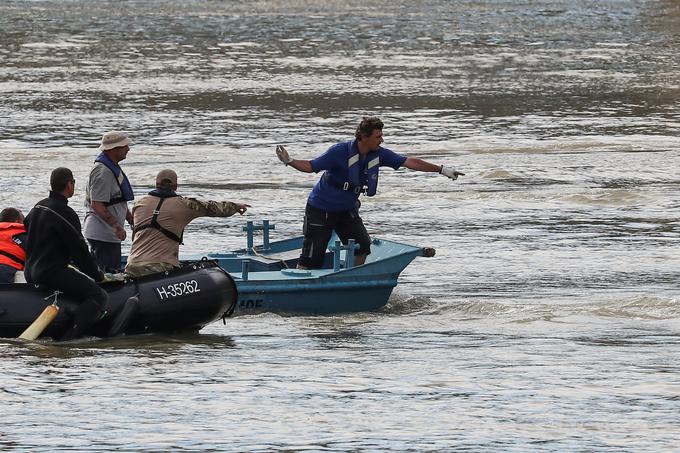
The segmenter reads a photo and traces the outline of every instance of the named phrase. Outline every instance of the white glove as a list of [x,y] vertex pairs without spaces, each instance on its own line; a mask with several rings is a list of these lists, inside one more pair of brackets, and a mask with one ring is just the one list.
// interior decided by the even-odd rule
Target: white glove
[[276,153],[279,160],[286,165],[287,165],[294,160],[289,155],[286,149],[281,145],[277,145],[276,148]]
[[458,176],[465,175],[465,174],[456,170],[455,168],[451,167],[446,167],[442,165],[442,167],[440,171],[441,174],[453,180],[457,180]]

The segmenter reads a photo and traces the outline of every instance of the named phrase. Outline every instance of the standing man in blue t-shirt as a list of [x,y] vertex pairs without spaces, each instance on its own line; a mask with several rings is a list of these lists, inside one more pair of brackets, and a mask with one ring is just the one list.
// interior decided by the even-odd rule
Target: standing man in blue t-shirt
[[325,153],[313,160],[304,160],[292,159],[284,147],[279,145],[276,150],[279,160],[285,164],[305,173],[325,171],[309,195],[306,207],[303,231],[304,241],[298,267],[307,269],[320,268],[333,230],[345,245],[349,239],[353,239],[361,246],[355,252],[355,265],[362,265],[370,251],[371,240],[358,212],[360,204],[359,195],[364,193],[368,196],[375,196],[378,180],[378,169],[382,166],[388,166],[396,170],[402,166],[414,170],[426,172],[437,172],[453,180],[463,174],[450,167],[430,163],[418,158],[403,156],[379,145],[383,142],[383,123],[378,117],[364,117],[355,132],[355,140],[339,143],[330,147]]

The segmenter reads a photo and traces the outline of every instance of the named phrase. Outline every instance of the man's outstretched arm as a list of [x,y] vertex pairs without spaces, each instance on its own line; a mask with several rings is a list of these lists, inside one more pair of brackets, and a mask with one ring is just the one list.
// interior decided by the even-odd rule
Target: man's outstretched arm
[[193,198],[184,198],[186,205],[202,217],[228,217],[238,213],[242,216],[250,205],[230,202],[220,202],[209,200],[201,200]]
[[403,166],[412,170],[426,172],[436,172],[448,177],[453,180],[457,179],[460,176],[465,174],[458,171],[454,168],[441,165],[436,165],[419,158],[410,157],[404,162]]
[[277,145],[276,150],[277,156],[281,162],[298,170],[307,173],[311,173],[313,172],[310,160],[304,160],[292,159],[286,149],[281,145]]

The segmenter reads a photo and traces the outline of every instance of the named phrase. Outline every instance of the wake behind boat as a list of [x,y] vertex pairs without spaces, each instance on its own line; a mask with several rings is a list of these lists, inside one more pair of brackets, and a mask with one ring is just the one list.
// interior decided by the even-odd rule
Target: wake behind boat
[[[200,260],[193,262],[184,262],[181,268],[173,271],[117,282],[101,283],[109,296],[109,301],[105,308],[105,316],[86,332],[86,336],[106,337],[127,334],[197,331],[209,323],[231,315],[237,300],[237,291],[233,278],[214,261]],[[25,283],[0,285],[0,337],[16,338],[56,299],[60,309],[58,315],[40,337],[57,337],[72,324],[71,313],[74,302],[61,295],[39,290]]]

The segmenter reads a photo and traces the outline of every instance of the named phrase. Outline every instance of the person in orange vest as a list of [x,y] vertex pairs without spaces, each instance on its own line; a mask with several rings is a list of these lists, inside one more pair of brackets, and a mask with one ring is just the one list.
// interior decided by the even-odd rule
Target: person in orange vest
[[23,223],[24,217],[21,211],[12,207],[4,208],[0,213],[0,284],[5,283],[14,283],[16,271],[23,271],[26,257],[25,249],[26,237],[26,230]]

